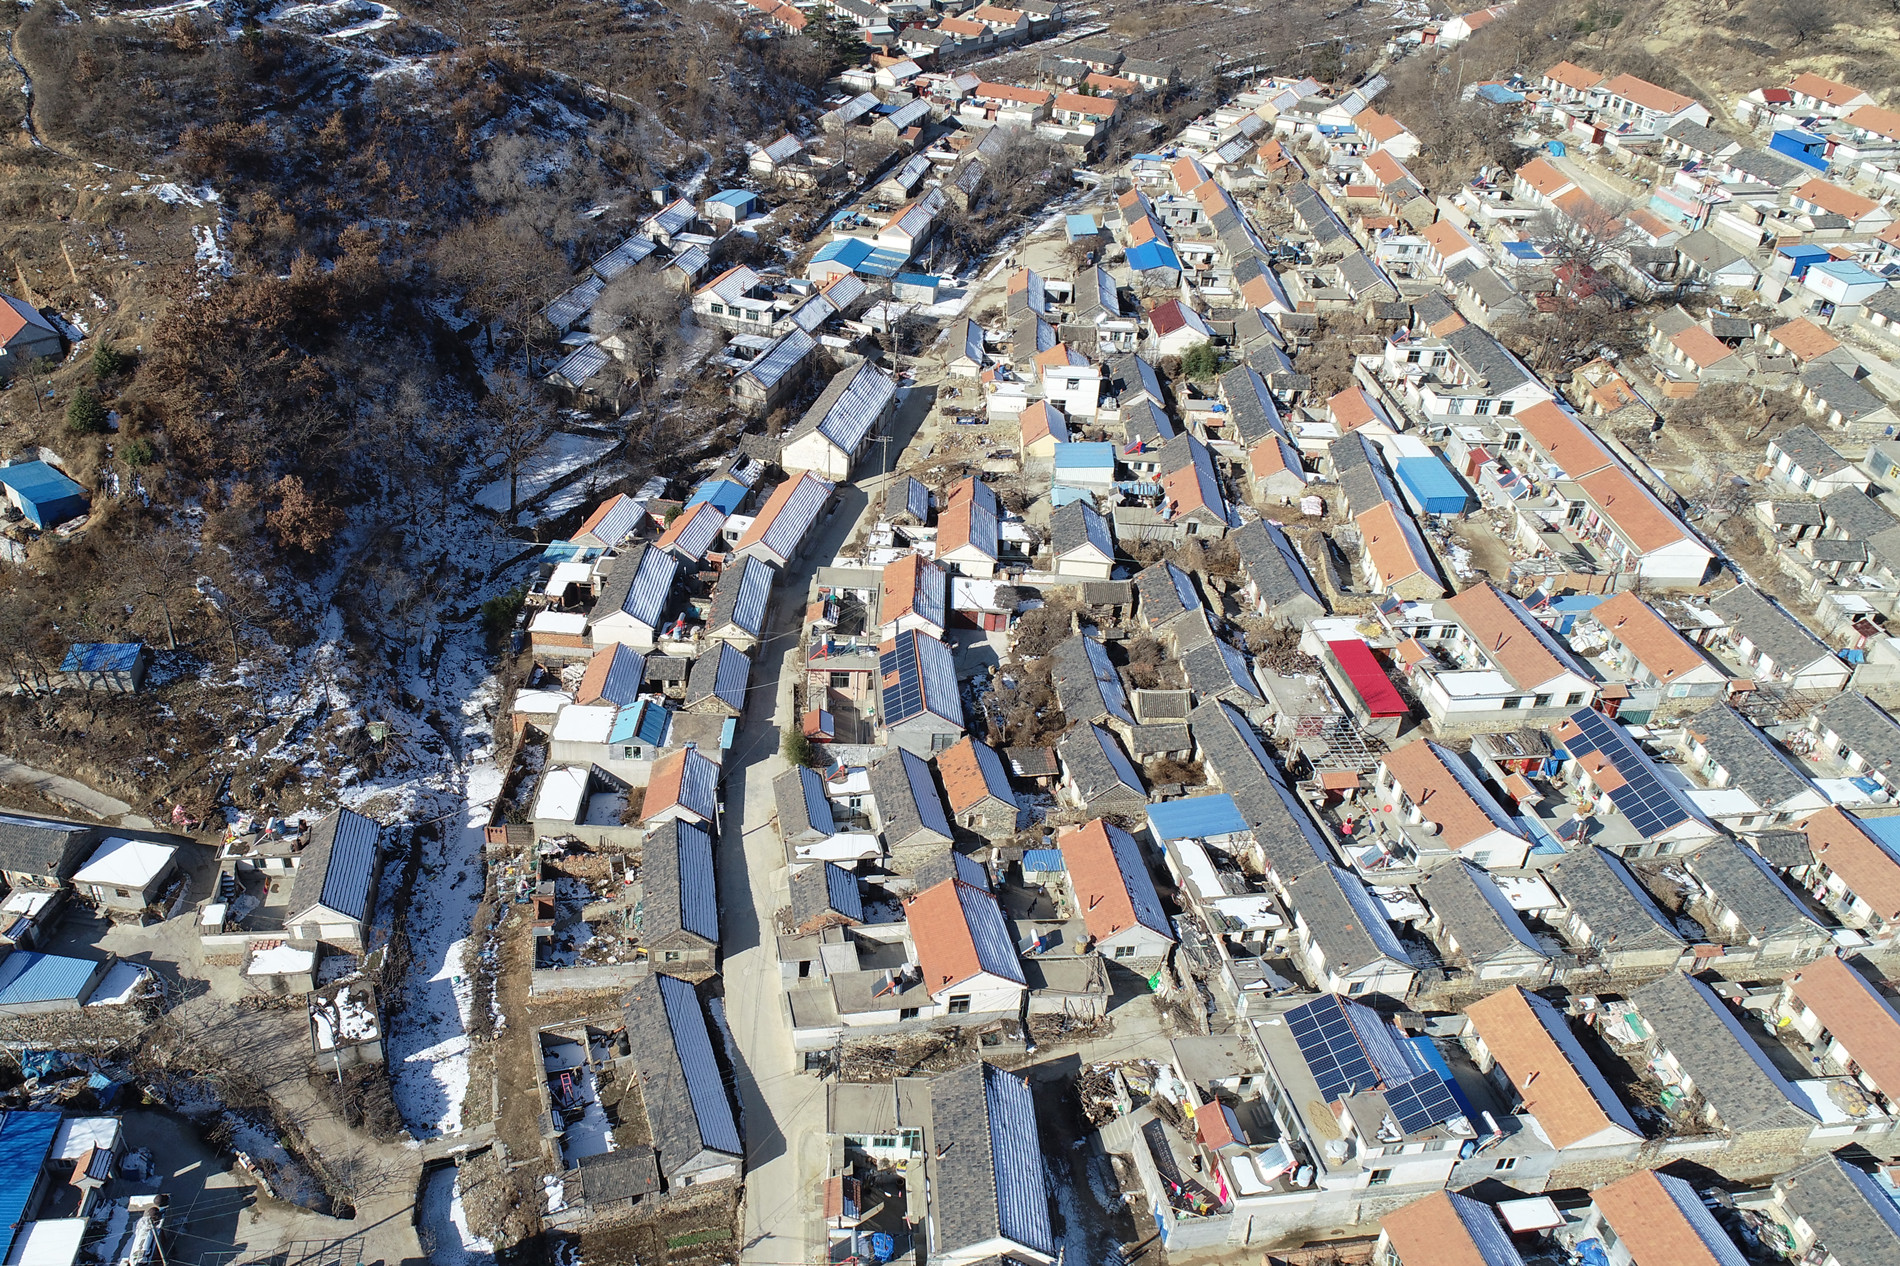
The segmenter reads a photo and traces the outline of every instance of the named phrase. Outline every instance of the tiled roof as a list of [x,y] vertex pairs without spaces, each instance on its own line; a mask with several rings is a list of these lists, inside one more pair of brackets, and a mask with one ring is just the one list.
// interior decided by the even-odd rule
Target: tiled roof
[[1120,799],[1138,799],[1145,803],[1148,795],[1139,774],[1112,733],[1095,724],[1085,722],[1071,726],[1056,746],[1067,777],[1074,782],[1082,802],[1092,805],[1102,797],[1112,795]]
[[1825,728],[1837,734],[1873,771],[1890,772],[1900,758],[1900,724],[1888,712],[1859,692],[1849,691],[1831,697],[1814,712]]
[[1576,481],[1603,517],[1607,519],[1627,538],[1640,554],[1647,554],[1690,538],[1680,520],[1619,466],[1611,465]]
[[1138,925],[1171,940],[1174,936],[1139,844],[1127,832],[1098,818],[1081,828],[1062,834],[1058,840],[1076,904],[1080,907],[1089,935],[1099,941],[1108,939]]
[[728,516],[710,502],[702,502],[681,511],[657,542],[659,548],[674,553],[681,561],[690,565],[699,562],[718,538]]
[[1417,738],[1396,748],[1379,758],[1404,792],[1439,829],[1438,837],[1448,849],[1457,850],[1497,830],[1517,834],[1508,815],[1456,754],[1429,739]]
[[645,916],[642,933],[644,943],[655,944],[683,933],[717,946],[719,939],[719,918],[714,876],[713,843],[709,829],[697,823],[670,820],[649,832],[643,844],[641,870]]
[[1777,672],[1796,672],[1823,658],[1832,658],[1833,652],[1801,623],[1750,585],[1742,584],[1710,601],[1710,607],[1733,624],[1736,633],[1747,637],[1754,646],[1769,655]]
[[1592,845],[1567,852],[1547,871],[1561,900],[1587,925],[1591,944],[1601,949],[1635,951],[1685,945],[1685,941],[1626,864],[1612,854]]
[[723,569],[713,589],[707,627],[714,633],[730,625],[755,637],[762,634],[771,590],[776,577],[775,569],[765,560],[750,556],[736,560]]
[[1900,1095],[1900,1015],[1872,983],[1843,959],[1829,955],[1791,973],[1787,978],[1795,997],[1814,1014],[1821,1025],[1846,1050],[1872,1084],[1891,1099]]
[[1112,720],[1133,725],[1120,675],[1110,662],[1106,650],[1099,641],[1077,632],[1057,645],[1051,655],[1051,673],[1059,705],[1069,722]]
[[1604,1075],[1588,1055],[1563,1012],[1545,1000],[1518,987],[1509,986],[1468,1006],[1465,1011],[1475,1030],[1553,1146],[1560,1150],[1594,1137],[1613,1127],[1640,1137],[1643,1133]]
[[720,641],[715,648],[706,651],[694,660],[688,679],[686,700],[688,706],[715,699],[737,714],[743,713],[751,658],[728,642]]
[[1818,1122],[1814,1114],[1791,1098],[1792,1088],[1723,1000],[1701,982],[1676,971],[1636,990],[1630,996],[1642,1019],[1690,1077],[1704,1100],[1713,1106],[1724,1127],[1736,1131],[1810,1128]]
[[1831,80],[1812,72],[1802,72],[1794,77],[1787,85],[1788,91],[1813,98],[1825,104],[1839,106],[1864,95],[1863,91],[1843,82]]
[[1592,609],[1589,615],[1627,649],[1629,653],[1663,684],[1669,684],[1684,674],[1713,663],[1633,592],[1626,591],[1607,598]]
[[1001,756],[993,747],[967,736],[936,755],[936,762],[952,813],[961,815],[992,796],[1014,807],[1016,800]]
[[626,645],[615,643],[596,652],[590,659],[575,697],[575,703],[583,705],[604,702],[622,706],[634,703],[644,682],[644,656]]
[[1717,765],[1728,773],[1728,785],[1744,791],[1763,807],[1778,806],[1816,789],[1809,779],[1775,742],[1728,704],[1718,701],[1683,723],[1688,733],[1701,742]]
[[1032,1092],[1025,1078],[979,1061],[933,1079],[930,1088],[932,1162],[928,1187],[932,1212],[933,1251],[951,1260],[975,1260],[978,1250],[987,1253],[983,1260],[999,1260],[998,1241],[1017,1244],[1040,1260],[1053,1260],[1059,1251],[1050,1220],[1043,1159]]
[[1535,689],[1570,671],[1588,681],[1593,674],[1538,621],[1530,617],[1520,601],[1499,592],[1490,582],[1483,582],[1450,599],[1446,603],[1486,657],[1520,689]]
[[1833,214],[1839,215],[1851,221],[1857,220],[1878,207],[1879,203],[1820,178],[1812,178],[1794,190],[1791,196]]
[[888,848],[897,849],[915,841],[920,834],[933,834],[946,842],[952,838],[952,828],[929,764],[923,757],[899,747],[871,764],[867,772],[885,843]]
[[1837,1266],[1886,1266],[1900,1254],[1900,1209],[1887,1186],[1838,1153],[1817,1158],[1776,1180],[1789,1211],[1812,1228],[1816,1243],[1815,1253]]
[[654,764],[642,809],[648,819],[667,809],[678,806],[708,822],[715,820],[718,812],[718,764],[695,749],[683,747],[663,756]]
[[625,1030],[632,1044],[641,1100],[660,1170],[671,1176],[710,1149],[738,1159],[744,1151],[737,1116],[714,1050],[712,1031],[694,986],[674,977],[656,974],[639,981],[625,999]]
[[915,615],[940,630],[945,626],[948,585],[948,578],[943,568],[933,562],[913,553],[900,557],[883,567],[878,620],[886,626],[908,615]]
[[1626,99],[1648,110],[1661,114],[1678,113],[1696,104],[1693,99],[1660,87],[1629,74],[1620,74],[1603,87],[1609,95]]
[[618,612],[646,625],[657,626],[665,612],[678,569],[678,560],[671,552],[642,543],[634,550],[615,559],[603,580],[594,610],[594,620]]
[[995,895],[954,879],[947,879],[916,895],[905,906],[905,916],[926,988],[932,995],[986,973],[1020,985],[1026,983],[1013,938]]
[[756,547],[781,560],[787,560],[797,555],[806,535],[830,498],[835,486],[810,471],[803,471],[793,478],[788,478],[776,488],[735,547],[735,553]]
[[1438,1191],[1385,1215],[1380,1224],[1399,1260],[1430,1266],[1524,1266],[1522,1258],[1492,1207],[1456,1192]]
[[1848,889],[1884,920],[1900,919],[1900,859],[1876,841],[1852,815],[1837,807],[1830,807],[1795,825],[1806,834],[1813,858],[1841,879]]
[[1758,943],[1784,934],[1814,933],[1817,925],[1790,889],[1771,871],[1758,853],[1730,838],[1718,837],[1687,856],[1684,864],[1691,874],[1713,894],[1714,901],[1736,917],[1743,932]]
[[1509,903],[1488,873],[1462,860],[1432,869],[1417,889],[1441,929],[1457,941],[1457,953],[1474,968],[1502,956],[1531,953],[1547,960],[1551,955],[1532,936],[1522,916]]
[[1601,74],[1565,60],[1553,65],[1543,74],[1548,78],[1564,86],[1580,92],[1586,92],[1602,84],[1606,78]]
[[1640,1170],[1594,1191],[1593,1202],[1637,1266],[1745,1266],[1746,1261],[1689,1184],[1680,1179],[1650,1170]]
[[1784,432],[1772,441],[1776,448],[1789,456],[1794,465],[1814,478],[1826,478],[1849,469],[1851,464],[1825,440],[1808,425],[1800,424]]
[[1804,361],[1820,357],[1841,347],[1841,342],[1806,318],[1798,317],[1769,331],[1771,337],[1799,360]]

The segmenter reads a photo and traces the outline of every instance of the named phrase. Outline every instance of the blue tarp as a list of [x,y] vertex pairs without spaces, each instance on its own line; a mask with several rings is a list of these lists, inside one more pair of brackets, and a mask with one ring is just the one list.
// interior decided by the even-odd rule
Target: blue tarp
[[144,648],[142,643],[111,644],[107,643],[75,643],[61,664],[60,672],[129,672],[133,670]]
[[1132,270],[1139,272],[1162,268],[1177,270],[1181,268],[1179,258],[1171,248],[1156,241],[1149,241],[1138,245],[1127,251],[1126,260]]
[[1405,486],[1425,514],[1458,514],[1466,508],[1468,497],[1465,486],[1439,458],[1427,456],[1400,458],[1397,464],[1396,472],[1400,482]]
[[1089,490],[1061,484],[1052,484],[1051,497],[1052,508],[1059,509],[1072,502],[1079,501],[1094,503],[1096,493]]
[[1236,834],[1247,830],[1247,824],[1230,795],[1223,794],[1197,796],[1151,804],[1147,812],[1151,828],[1158,839],[1201,839],[1213,836]]

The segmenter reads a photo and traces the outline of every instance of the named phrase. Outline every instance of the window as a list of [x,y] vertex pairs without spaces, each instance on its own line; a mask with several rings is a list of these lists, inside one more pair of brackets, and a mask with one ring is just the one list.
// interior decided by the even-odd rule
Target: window
[[1188,535],[1197,535],[1197,523],[1191,520],[1185,524],[1185,530]]
[[1573,692],[1567,696],[1566,703],[1569,706],[1581,705],[1585,700],[1585,692]]
[[1474,412],[1478,415],[1488,415],[1491,411],[1492,402],[1488,399],[1480,399],[1475,402]]
[[949,998],[946,1011],[950,1014],[969,1014],[971,1005],[971,999],[969,995],[956,995]]
[[1549,706],[1552,696],[1545,694],[1541,694],[1534,697],[1534,701],[1532,706],[1540,708]]
[[851,674],[847,672],[831,672],[829,683],[831,689],[850,690],[853,683]]
[[1380,1186],[1385,1185],[1390,1181],[1391,1168],[1371,1169],[1368,1180],[1368,1186]]
[[623,745],[623,758],[629,760],[640,759],[642,756],[642,747],[635,745]]
[[900,1020],[907,1020],[916,1019],[920,1013],[918,1007],[906,1007],[900,1009]]
[[1501,416],[1507,416],[1513,413],[1515,401],[1506,400],[1498,402],[1497,413]]
[[798,965],[798,977],[801,979],[809,978],[810,974],[811,964],[810,960],[801,960]]
[[1115,946],[1114,956],[1116,959],[1133,958],[1136,953],[1136,947],[1129,945]]
[[131,895],[128,889],[122,888],[116,888],[115,891],[117,897],[122,898],[127,898]]
[[1515,1168],[1518,1158],[1516,1157],[1504,1157],[1495,1161],[1493,1167],[1494,1171],[1507,1171]]
[[946,750],[960,740],[960,735],[939,733],[932,736],[932,751],[942,751]]
[[1365,982],[1361,981],[1350,982],[1347,990],[1348,996],[1357,996],[1364,993],[1366,986]]

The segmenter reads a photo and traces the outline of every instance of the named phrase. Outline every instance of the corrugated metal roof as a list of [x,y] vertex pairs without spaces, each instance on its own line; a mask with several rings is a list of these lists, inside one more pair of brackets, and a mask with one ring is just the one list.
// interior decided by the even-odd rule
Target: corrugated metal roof
[[1024,851],[1021,863],[1022,869],[1026,872],[1051,873],[1060,872],[1066,869],[1062,854],[1059,849],[1030,849]]
[[682,199],[677,199],[656,212],[644,222],[643,227],[647,232],[657,236],[674,234],[679,232],[693,221],[695,214],[693,206]]
[[[644,655],[623,644],[617,643],[596,653],[596,661],[604,664],[596,692],[589,692],[591,697],[584,699],[577,698],[577,702],[592,703],[597,699],[623,706],[633,704],[637,699],[644,680]],[[594,665],[590,663],[588,673],[590,677],[594,675]]]
[[923,758],[901,747],[894,754],[898,759],[908,784],[919,819],[923,826],[950,838],[953,832],[929,765]]
[[716,891],[713,840],[710,831],[699,824],[677,820],[670,824],[676,830],[677,844],[680,925],[684,930],[714,942],[719,940],[719,917]]
[[136,643],[74,643],[59,667],[61,672],[124,672],[133,670],[145,644]]
[[690,276],[695,276],[709,266],[711,261],[707,252],[696,244],[676,256],[666,267],[676,269]]
[[593,273],[604,281],[608,281],[648,258],[657,248],[656,244],[648,238],[635,234],[595,261],[592,267]]
[[704,503],[683,510],[662,539],[661,544],[683,562],[693,564],[704,558],[725,524],[727,516],[715,506]]
[[766,612],[776,570],[764,560],[749,555],[727,566],[714,588],[708,628],[715,632],[729,624],[752,636],[758,636],[763,630]]
[[18,1005],[76,999],[101,963],[97,961],[16,949],[0,962],[0,1006]]
[[930,112],[930,101],[921,98],[904,106],[887,116],[885,120],[901,131],[928,117]]
[[864,922],[864,912],[857,878],[854,873],[828,861],[824,865],[827,896],[830,908],[858,922]]
[[1112,824],[1104,823],[1107,840],[1137,921],[1143,926],[1171,939],[1173,934],[1152,877],[1138,844],[1128,832]]
[[602,292],[603,283],[599,277],[591,275],[584,280],[558,296],[544,308],[543,313],[546,320],[557,329],[565,331],[588,315]]
[[688,749],[682,767],[679,803],[709,821],[715,820],[718,812],[717,785],[720,772],[719,764],[696,750]]
[[748,266],[741,264],[728,270],[702,288],[702,292],[728,304],[735,302],[760,283],[760,275]]
[[9,1111],[0,1120],[0,1261],[10,1253],[37,1185],[62,1118],[58,1111]]
[[645,505],[626,494],[618,494],[597,508],[589,519],[593,525],[578,535],[576,539],[589,539],[609,548],[617,546],[631,534],[645,515]]
[[1202,795],[1151,804],[1148,810],[1150,826],[1157,839],[1203,839],[1213,836],[1235,834],[1249,829],[1231,795],[1223,794]]
[[803,141],[788,133],[763,149],[762,154],[774,163],[782,163],[794,157],[804,149]]
[[695,988],[685,981],[663,975],[656,978],[702,1142],[708,1148],[737,1156],[743,1153],[743,1146],[737,1122],[712,1043],[711,1032]]
[[1044,1177],[1045,1164],[1041,1151],[1032,1093],[1026,1080],[987,1063],[982,1065],[991,1150],[991,1160],[996,1176],[998,1225],[1005,1237],[1039,1253],[1054,1257],[1056,1250]]
[[833,492],[835,485],[806,470],[799,476],[791,492],[758,538],[757,543],[769,552],[787,560],[796,555],[806,535]]
[[916,630],[904,630],[880,652],[881,720],[886,727],[898,725],[929,712],[961,728],[963,718],[953,654],[942,641]]
[[987,890],[956,880],[955,886],[963,918],[974,946],[979,966],[988,973],[1019,984],[1026,983],[1017,952],[1015,941],[997,898]]
[[[814,350],[817,344],[812,335],[803,327],[793,329],[776,341],[749,365],[742,376],[751,379],[767,390],[776,386]],[[800,313],[823,300],[814,300],[800,308]],[[818,324],[829,316],[828,310],[819,316]]]
[[605,368],[610,359],[609,355],[595,344],[587,344],[577,348],[558,363],[550,373],[574,389],[583,388],[589,380]]
[[[354,919],[365,918],[374,874],[381,828],[375,821],[347,809],[337,811],[319,898],[323,906]],[[312,844],[316,833],[324,824],[312,831]]]
[[1105,759],[1119,781],[1138,792],[1145,794],[1140,778],[1132,763],[1109,732],[1099,726],[1091,724],[1089,727],[1098,743]]
[[678,561],[671,553],[655,548],[647,548],[639,560],[625,598],[620,605],[620,610],[641,623],[656,625],[660,622],[678,570]]

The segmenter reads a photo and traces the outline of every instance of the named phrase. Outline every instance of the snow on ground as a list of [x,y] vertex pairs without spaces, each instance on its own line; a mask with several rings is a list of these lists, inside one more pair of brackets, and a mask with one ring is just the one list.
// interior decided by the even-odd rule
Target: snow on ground
[[[517,486],[517,505],[524,505],[545,492],[562,477],[584,468],[614,447],[614,441],[602,438],[558,432],[539,451],[522,466]],[[509,485],[505,474],[476,493],[475,502],[488,509],[504,513],[509,507]]]
[[182,14],[210,8],[212,0],[184,0],[184,2],[170,4],[154,8],[126,11],[108,15],[114,19],[139,23],[169,21]]
[[547,1213],[552,1214],[560,1212],[566,1208],[564,1179],[560,1175],[552,1174],[543,1174],[544,1195],[547,1205]]
[[577,1094],[585,1102],[581,1120],[566,1125],[560,1142],[564,1161],[569,1166],[576,1165],[584,1157],[606,1153],[615,1150],[612,1128],[599,1097],[599,1089],[592,1064],[583,1064],[580,1070],[580,1084]]
[[[1107,1214],[1114,1207],[1106,1202],[1099,1209],[1093,1200],[1084,1200],[1073,1173],[1075,1165],[1109,1167],[1107,1158],[1082,1150],[1065,1157],[1046,1157],[1048,1175],[1064,1225],[1061,1249],[1061,1259],[1088,1263],[1092,1266],[1121,1266],[1124,1260],[1111,1230]],[[1097,1198],[1112,1182],[1112,1178],[1099,1182],[1091,1171],[1080,1185]]]
[[421,1225],[424,1232],[424,1246],[435,1266],[486,1266],[494,1260],[494,1243],[470,1231],[459,1182],[459,1169],[444,1166],[431,1175],[424,1189],[421,1204]]

